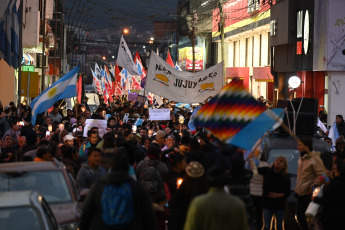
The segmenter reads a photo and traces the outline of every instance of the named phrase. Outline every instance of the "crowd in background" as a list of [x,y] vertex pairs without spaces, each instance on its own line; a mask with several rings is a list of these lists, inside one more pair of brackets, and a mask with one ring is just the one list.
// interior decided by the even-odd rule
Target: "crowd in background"
[[[101,226],[105,224],[101,219],[93,198],[98,197],[105,183],[101,178],[108,178],[106,183],[120,184],[126,181],[136,181],[141,184],[130,183],[136,205],[135,216],[142,212],[144,216],[133,218],[134,227],[141,223],[146,227],[132,229],[221,229],[226,229],[232,226],[236,229],[247,229],[250,223],[258,228],[270,229],[272,215],[275,215],[277,229],[282,229],[286,199],[290,196],[290,178],[287,173],[288,163],[285,157],[278,157],[271,166],[264,159],[258,160],[254,157],[244,158],[244,150],[229,145],[225,145],[198,126],[192,131],[188,126],[192,113],[192,109],[176,108],[173,103],[165,101],[162,107],[171,109],[170,120],[164,121],[149,121],[149,111],[147,107],[136,108],[133,102],[118,100],[111,106],[100,105],[92,114],[87,104],[76,104],[72,109],[66,109],[64,101],[57,102],[49,112],[41,114],[37,117],[36,124],[32,126],[30,106],[20,105],[18,109],[12,102],[7,106],[0,105],[0,134],[3,138],[0,142],[1,152],[0,159],[1,163],[21,161],[49,161],[54,158],[64,162],[66,168],[75,180],[81,195],[86,198],[81,221],[81,229],[87,229],[91,226]],[[299,196],[311,196],[310,186],[314,186],[319,176],[326,174],[332,177],[330,191],[326,190],[324,199],[315,200],[333,212],[336,217],[344,213],[344,199],[337,196],[338,204],[334,204],[331,196],[334,192],[345,191],[344,187],[345,167],[340,152],[344,152],[345,141],[339,141],[336,146],[337,155],[332,172],[323,168],[312,176],[305,173],[310,169],[301,169],[304,173],[298,172],[297,187],[302,186]],[[100,135],[99,127],[93,127],[84,131],[86,119],[99,119],[108,121],[104,135]],[[308,139],[300,141],[310,149],[300,147],[302,161],[311,158],[312,147]],[[320,219],[327,225],[331,222],[323,215]],[[146,191],[145,195],[139,195],[142,188]],[[102,186],[91,186],[95,184],[103,183]],[[228,214],[219,217],[219,212]],[[318,168],[315,162],[309,164]],[[226,197],[222,192],[232,194]],[[234,206],[226,205],[228,201]],[[303,187],[307,180],[308,185]],[[197,218],[202,215],[206,218]],[[179,120],[182,115],[183,121]]]

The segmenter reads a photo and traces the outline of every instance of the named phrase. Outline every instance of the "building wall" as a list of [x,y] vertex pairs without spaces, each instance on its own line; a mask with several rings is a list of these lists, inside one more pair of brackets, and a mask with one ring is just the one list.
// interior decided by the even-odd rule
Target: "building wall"
[[335,116],[339,114],[343,115],[345,118],[345,108],[344,104],[345,92],[345,72],[329,72],[328,93],[328,125],[332,125],[333,124],[335,120]]
[[15,70],[11,67],[9,67],[7,63],[2,59],[0,61],[0,101],[1,99],[3,106],[8,105],[10,101],[15,101],[15,95],[17,95],[15,85]]

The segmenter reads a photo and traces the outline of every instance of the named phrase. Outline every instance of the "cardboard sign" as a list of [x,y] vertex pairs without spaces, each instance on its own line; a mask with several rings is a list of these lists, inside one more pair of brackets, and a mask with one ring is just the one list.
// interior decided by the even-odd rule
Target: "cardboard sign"
[[170,120],[170,109],[149,109],[149,120]]
[[132,93],[134,92],[128,92],[128,101],[136,101],[137,97],[138,97],[138,93],[136,92]]
[[84,130],[83,136],[85,137],[89,136],[87,134],[88,130],[89,130],[93,127],[98,127],[99,131],[99,136],[102,137],[106,132],[107,124],[107,120],[95,119],[86,119]]

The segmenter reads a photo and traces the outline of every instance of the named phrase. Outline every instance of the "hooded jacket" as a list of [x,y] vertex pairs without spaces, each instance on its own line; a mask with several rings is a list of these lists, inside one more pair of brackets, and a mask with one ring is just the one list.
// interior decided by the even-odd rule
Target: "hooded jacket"
[[88,194],[84,205],[82,214],[80,222],[80,230],[87,229],[95,229],[99,230],[104,229],[114,229],[105,224],[102,218],[102,211],[101,200],[103,189],[107,184],[120,185],[126,182],[129,182],[131,187],[133,199],[133,208],[134,214],[133,218],[131,222],[124,230],[157,230],[157,225],[154,212],[149,198],[143,187],[139,183],[134,181],[128,174],[128,172],[119,172],[112,172],[103,178],[93,186]]
[[165,176],[168,171],[168,170],[167,166],[158,159],[154,159],[153,160],[154,156],[147,156],[143,159],[145,160],[140,161],[137,167],[136,168],[136,174],[138,179],[139,177],[139,176],[144,168],[147,167],[151,166],[155,168],[159,173],[162,180],[166,179],[165,178]]
[[295,192],[300,196],[307,195],[311,194],[313,185],[318,185],[319,183],[319,177],[326,173],[326,170],[322,161],[320,157],[320,152],[317,152],[313,151],[308,153],[307,153],[299,158],[298,163],[297,175],[297,179],[295,188]]

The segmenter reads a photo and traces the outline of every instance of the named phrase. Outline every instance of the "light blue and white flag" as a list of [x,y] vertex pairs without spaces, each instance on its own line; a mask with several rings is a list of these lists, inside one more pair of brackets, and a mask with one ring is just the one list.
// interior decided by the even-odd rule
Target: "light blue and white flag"
[[32,122],[33,126],[36,122],[37,115],[45,111],[50,108],[59,100],[67,98],[76,97],[77,93],[76,86],[78,75],[80,68],[79,66],[76,67],[45,90],[31,102],[32,114]]
[[331,127],[329,131],[328,137],[332,139],[333,146],[335,146],[335,144],[338,137],[339,139],[339,134],[336,124],[336,122],[334,122],[334,123]]
[[20,15],[19,10],[17,7],[17,0],[10,0],[8,5],[3,16],[1,17],[0,22],[0,57],[4,59],[7,63],[15,69],[17,69],[19,64],[19,17]]
[[272,128],[276,128],[280,126],[283,120],[283,115],[280,119],[279,115],[280,116],[284,110],[280,108],[274,109],[265,111],[254,120],[242,129],[226,143],[231,144],[246,150],[251,150],[259,139],[268,131]]
[[175,69],[180,70],[178,71],[183,71],[177,63],[175,66]]

